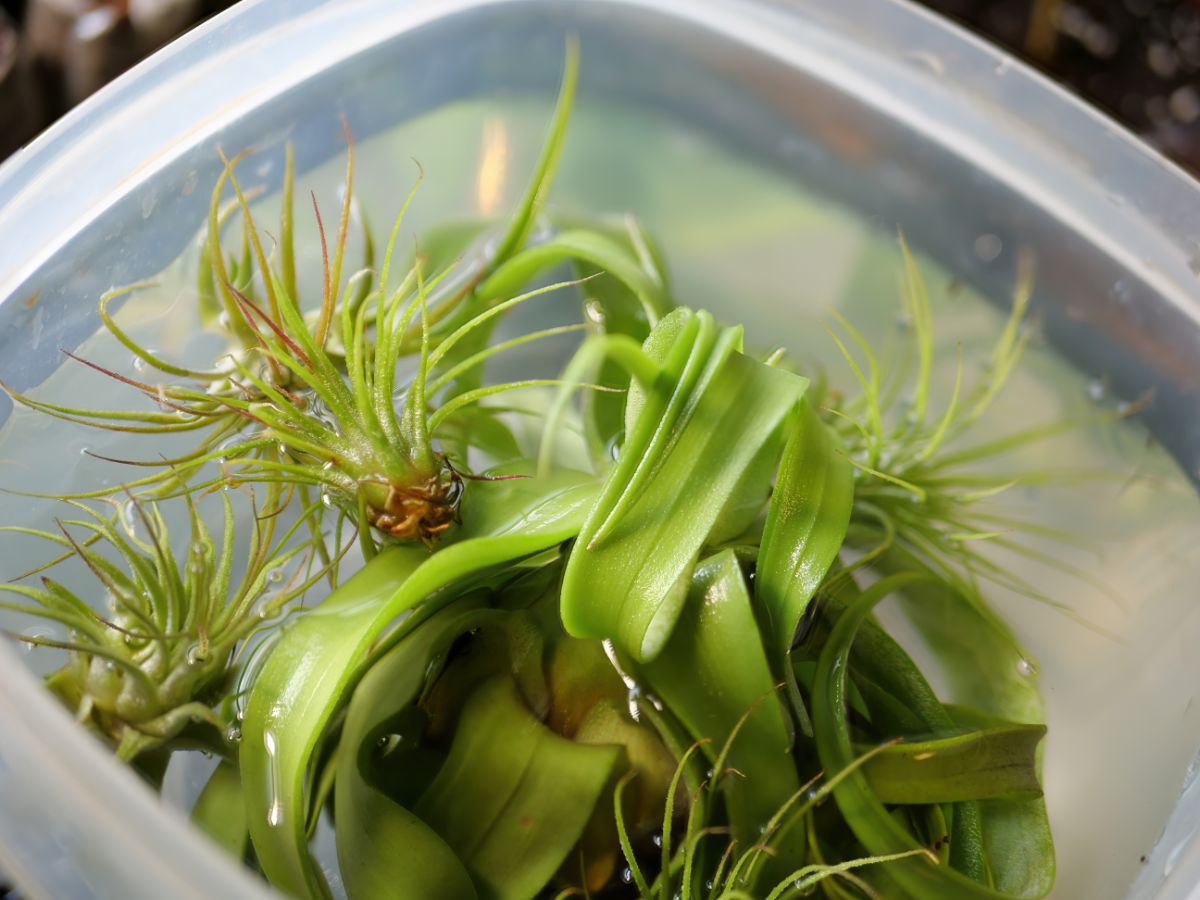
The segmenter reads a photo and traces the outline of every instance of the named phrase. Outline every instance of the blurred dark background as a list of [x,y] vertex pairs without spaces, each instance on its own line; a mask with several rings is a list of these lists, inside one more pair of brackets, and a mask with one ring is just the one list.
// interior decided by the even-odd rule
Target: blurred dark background
[[[1193,172],[1200,175],[1200,0],[924,0],[925,4],[1012,51],[1097,105]],[[0,0],[0,160],[22,145],[69,108],[148,53],[229,4],[229,0]]]

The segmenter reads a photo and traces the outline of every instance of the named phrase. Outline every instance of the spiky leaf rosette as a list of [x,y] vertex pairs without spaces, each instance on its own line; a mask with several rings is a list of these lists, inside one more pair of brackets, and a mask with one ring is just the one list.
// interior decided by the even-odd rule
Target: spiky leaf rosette
[[[1032,286],[1031,261],[1022,257],[1010,314],[986,361],[983,377],[973,386],[964,385],[961,349],[949,400],[940,414],[932,410],[931,393],[935,353],[932,315],[927,288],[905,241],[900,237],[905,279],[904,312],[912,334],[908,364],[895,367],[887,379],[872,347],[850,323],[840,319],[831,334],[861,390],[850,402],[831,392],[817,401],[822,417],[837,434],[844,448],[837,451],[856,469],[849,540],[866,554],[835,579],[844,579],[852,570],[881,562],[895,549],[913,566],[931,572],[988,617],[998,630],[1008,631],[983,600],[979,582],[986,581],[1046,603],[1074,617],[1070,608],[1046,595],[983,551],[986,544],[1061,570],[1095,585],[1095,578],[1041,550],[1027,538],[1049,538],[1067,543],[1079,543],[1076,537],[997,510],[988,501],[1016,487],[1103,477],[1109,473],[1059,469],[1029,470],[1009,454],[1081,427],[1077,418],[1036,425],[983,440],[971,439],[1020,362],[1032,334],[1027,320]],[[1133,407],[1115,414],[1103,413],[1099,417],[1110,420],[1131,413]]]
[[234,580],[236,557],[233,506],[227,495],[222,495],[224,528],[220,546],[189,499],[190,541],[182,557],[175,550],[160,507],[131,500],[110,514],[77,502],[69,503],[86,517],[58,521],[59,534],[23,528],[4,529],[39,537],[66,550],[64,554],[31,574],[38,574],[69,557],[79,560],[96,579],[96,594],[107,598],[107,611],[94,595],[83,596],[43,573],[38,586],[10,582],[0,585],[0,591],[17,599],[0,600],[0,607],[53,622],[68,631],[64,640],[28,634],[11,636],[30,644],[69,651],[68,663],[48,678],[52,688],[83,722],[114,745],[119,756],[127,760],[173,739],[192,720],[221,724],[212,706],[219,701],[234,651],[266,619],[274,618],[324,573],[301,577],[307,546],[291,543],[296,525],[275,541],[275,508],[257,515],[246,544],[244,574]]
[[[367,237],[364,269],[342,282],[346,241],[352,215],[353,145],[348,139],[346,183],[337,235],[330,255],[314,196],[323,267],[320,307],[307,313],[301,308],[296,277],[292,204],[293,170],[290,153],[285,171],[278,253],[270,259],[235,170],[245,153],[229,160],[213,192],[207,234],[200,260],[201,316],[221,324],[231,344],[212,372],[178,366],[141,347],[108,313],[109,302],[139,285],[104,296],[100,316],[110,332],[148,366],[178,380],[172,384],[151,384],[77,360],[138,390],[157,405],[156,411],[103,411],[61,406],[11,392],[19,403],[69,421],[135,433],[201,432],[201,440],[192,451],[175,459],[138,462],[158,470],[122,487],[169,493],[194,480],[205,463],[221,464],[222,478],[299,484],[303,500],[311,487],[358,522],[368,556],[376,550],[372,526],[387,539],[432,541],[453,523],[463,487],[458,470],[434,447],[439,428],[462,466],[473,443],[469,406],[503,391],[547,383],[535,380],[484,386],[482,364],[495,353],[583,325],[547,329],[488,346],[498,315],[545,290],[516,293],[537,272],[565,261],[612,272],[624,292],[637,298],[652,317],[667,307],[642,239],[623,242],[600,230],[573,229],[528,247],[560,156],[578,73],[578,54],[573,42],[568,51],[558,105],[532,182],[504,232],[460,266],[443,245],[433,255],[440,268],[426,279],[421,248],[397,287],[389,284],[398,233],[416,188],[408,195],[392,229],[379,273],[373,272],[374,245]],[[242,217],[242,253],[226,260],[221,245],[222,224],[236,210]],[[396,368],[409,355],[416,355],[415,374],[399,389]],[[231,185],[236,201],[222,208],[222,193]],[[106,488],[76,497],[111,494]]]

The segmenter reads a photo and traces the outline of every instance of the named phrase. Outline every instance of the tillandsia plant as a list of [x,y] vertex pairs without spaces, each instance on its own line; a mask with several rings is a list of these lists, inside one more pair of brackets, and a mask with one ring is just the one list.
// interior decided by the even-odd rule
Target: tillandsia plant
[[[174,741],[195,721],[218,729],[198,739],[203,745],[222,748],[231,717],[228,711],[215,709],[228,694],[234,651],[267,621],[277,617],[323,573],[302,577],[311,547],[291,542],[295,526],[275,539],[280,493],[272,490],[266,511],[253,506],[254,524],[236,547],[234,505],[227,494],[222,495],[224,533],[217,544],[190,496],[186,500],[190,537],[182,556],[174,549],[165,516],[157,504],[128,499],[107,512],[75,501],[66,501],[85,518],[55,519],[58,533],[15,527],[3,529],[39,537],[67,552],[19,579],[0,585],[0,591],[16,599],[0,599],[1,607],[51,622],[68,633],[62,638],[24,634],[14,636],[31,645],[68,650],[68,662],[48,678],[48,685],[85,725],[114,746],[117,756],[127,761]],[[69,558],[83,564],[94,580],[88,593],[72,589],[44,573]],[[39,586],[21,582],[40,575]],[[241,575],[234,578],[242,554]]]
[[[284,893],[306,899],[333,895],[310,842],[321,819],[333,824],[339,876],[350,899],[632,896],[647,898],[860,897],[963,898],[1044,897],[1054,881],[1054,856],[1040,780],[1042,710],[1032,661],[983,595],[988,580],[1044,598],[981,550],[990,543],[1035,556],[989,499],[1045,474],[979,467],[1066,426],[1039,427],[971,443],[1027,342],[1028,272],[978,388],[963,386],[961,363],[946,408],[933,410],[933,317],[918,270],[902,241],[911,358],[888,373],[848,321],[831,330],[859,389],[852,399],[790,369],[782,352],[761,356],[746,347],[741,329],[671,300],[660,255],[642,229],[546,215],[544,207],[573,101],[579,58],[572,45],[549,137],[530,186],[510,221],[457,224],[422,236],[401,280],[390,279],[409,196],[385,243],[368,239],[364,270],[342,281],[352,207],[353,150],[333,255],[317,222],[323,264],[317,309],[300,307],[288,156],[279,239],[269,256],[231,159],[215,190],[201,263],[201,302],[231,346],[212,370],[191,370],[147,353],[100,307],[107,329],[171,381],[160,386],[119,376],[165,409],[119,414],[17,400],[59,417],[138,433],[197,431],[198,447],[128,486],[143,538],[101,513],[44,536],[86,563],[114,599],[107,616],[51,581],[9,589],[71,629],[70,661],[50,685],[124,756],[178,745],[193,718],[235,725],[237,735],[196,806],[195,821]],[[248,643],[263,611],[279,612],[336,566],[320,513],[329,505],[356,526],[365,563],[321,600],[289,617],[234,686],[234,652]],[[272,499],[256,516],[246,575],[232,588],[230,524],[218,559],[194,504],[204,491],[252,484]],[[492,356],[571,330],[585,333],[560,379],[486,380]],[[493,327],[506,311],[549,292],[583,301],[584,321],[496,340]],[[915,661],[872,614],[893,596],[936,653],[955,702],[937,697]],[[181,572],[159,508],[185,504],[193,535]],[[221,229],[239,215],[243,252],[227,257]],[[294,576],[263,608],[262,584],[287,567]],[[531,413],[542,429],[539,447],[526,440]],[[524,401],[501,406],[499,396],[519,389]],[[538,282],[559,266],[569,269],[557,283]],[[124,569],[97,548],[115,547]]]

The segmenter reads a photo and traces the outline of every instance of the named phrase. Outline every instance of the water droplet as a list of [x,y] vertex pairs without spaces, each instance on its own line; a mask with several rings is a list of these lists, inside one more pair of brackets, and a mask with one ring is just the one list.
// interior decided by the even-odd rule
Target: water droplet
[[225,735],[227,742],[235,745],[241,742],[242,738],[242,731],[240,725],[235,723],[228,728]]
[[186,656],[188,665],[197,665],[205,661],[208,657],[207,649],[197,643],[189,646]]
[[268,757],[268,792],[270,799],[267,815],[267,821],[269,826],[276,827],[281,826],[283,819],[283,805],[279,792],[281,779],[277,740],[272,731],[266,730],[263,734],[264,747]]
[[282,568],[277,566],[269,571],[266,576],[267,583],[277,584],[283,580],[283,573]]
[[1103,379],[1094,379],[1087,385],[1087,394],[1090,399],[1094,401],[1100,401],[1107,395],[1107,389]]
[[633,879],[633,874],[630,868],[626,866],[623,870],[621,874],[621,880],[627,884],[632,883]]
[[84,445],[80,450],[80,455],[86,457],[91,455],[93,451],[90,446]]
[[25,629],[21,632],[21,637],[29,640],[23,641],[22,646],[26,653],[34,650],[37,645],[31,641],[42,640],[51,640],[55,638],[55,633],[53,629],[47,626],[36,625]]
[[917,66],[925,69],[938,77],[944,76],[945,71],[944,64],[940,58],[934,54],[927,51],[915,51],[906,55],[906,59]]
[[655,834],[652,838],[652,842],[655,847],[661,848],[663,840],[661,834]]
[[328,508],[333,506],[332,496],[327,490],[323,490],[321,494],[321,501],[324,506]]
[[131,499],[124,502],[120,508],[121,521],[125,531],[130,537],[145,542],[149,542],[149,535],[145,533],[143,518],[136,502]]
[[1003,243],[1000,237],[992,233],[984,233],[976,237],[973,244],[973,250],[976,258],[982,262],[992,262],[999,257],[1003,249]]
[[135,354],[132,358],[132,366],[135,371],[139,373],[144,373],[149,367],[149,365],[145,359]]
[[1019,675],[1027,678],[1032,677],[1037,674],[1037,667],[1032,661],[1026,658],[1022,658],[1016,663],[1016,668]]
[[597,300],[589,300],[585,305],[584,309],[585,317],[591,322],[600,326],[605,325],[606,317],[603,307]]

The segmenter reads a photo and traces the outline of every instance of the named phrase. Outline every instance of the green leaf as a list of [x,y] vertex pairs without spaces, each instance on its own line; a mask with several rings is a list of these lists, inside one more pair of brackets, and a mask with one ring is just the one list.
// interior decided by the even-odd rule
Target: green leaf
[[[906,735],[956,732],[958,728],[909,654],[872,618],[868,617],[860,628],[851,652],[851,676],[864,697],[870,697],[870,716],[880,735],[889,738]],[[979,804],[972,799],[956,803],[950,816],[952,824],[949,862],[952,867],[977,881],[987,881],[986,858]],[[828,613],[843,614],[846,606],[837,598],[829,597]],[[919,586],[924,582],[917,580],[910,584]]]
[[538,274],[566,262],[583,262],[605,273],[596,280],[613,279],[638,300],[649,323],[655,323],[671,311],[672,305],[662,286],[643,269],[631,251],[617,241],[597,231],[580,229],[563,232],[542,243],[522,251],[502,264],[479,286],[478,293],[483,298],[501,298],[513,295]]
[[761,364],[736,352],[741,331],[731,329],[719,332],[708,314],[679,311],[664,319],[646,342],[647,355],[663,361],[660,376],[647,392],[631,390],[626,415],[634,417],[619,458],[567,561],[562,592],[562,616],[567,631],[575,636],[609,639],[637,661],[651,660],[667,642],[686,595],[690,571],[747,471],[760,456],[766,444],[781,441],[782,427],[798,405],[808,381]]
[[420,628],[401,641],[370,669],[356,688],[348,708],[342,733],[335,796],[336,839],[340,872],[350,900],[468,900],[477,896],[473,883],[461,860],[437,833],[418,816],[371,785],[365,776],[377,751],[376,734],[378,724],[392,720],[413,702],[424,685],[431,661],[470,624],[479,600],[465,597],[435,614]]
[[[604,332],[609,335],[624,335],[640,343],[646,340],[653,322],[643,303],[627,283],[603,267],[580,257],[572,261],[575,277],[585,280],[579,287],[584,303],[585,318],[593,322],[599,314]],[[625,398],[621,394],[589,390],[583,394],[583,417],[594,468],[601,471],[609,467],[611,448],[623,431]],[[571,230],[585,228],[604,234],[636,258],[643,252],[647,258],[640,263],[643,270],[660,285],[664,268],[658,248],[633,222],[627,222],[625,229],[597,223],[578,222],[567,227]],[[628,383],[628,375],[616,361],[608,360],[603,363],[593,379],[594,383],[615,388],[624,388]],[[666,295],[664,287],[659,289],[666,306]]]
[[551,732],[528,710],[510,678],[499,678],[483,684],[466,704],[446,762],[414,810],[455,849],[478,884],[482,897],[515,900],[533,897],[553,876],[581,835],[622,754],[618,745],[579,745]]
[[[886,578],[864,591],[837,620],[818,661],[813,698],[814,735],[821,764],[828,771],[837,771],[849,765],[855,758],[845,711],[848,670],[852,643],[875,605],[893,591],[910,586],[924,576],[908,573]],[[912,851],[919,846],[912,834],[894,818],[872,790],[862,771],[854,771],[836,787],[834,793],[837,804],[851,830],[873,857]],[[888,874],[911,895],[932,900],[969,900],[973,898],[998,898],[1007,896],[948,867],[938,866],[917,858],[894,860],[888,867]],[[1024,896],[1041,896],[1043,892]]]
[[798,626],[808,606],[840,550],[850,520],[854,490],[852,467],[840,450],[836,436],[821,422],[810,403],[804,402],[797,423],[786,443],[771,499],[757,560],[755,594],[766,616],[768,646],[774,670],[786,679],[789,697],[802,727],[807,727],[807,716],[788,656]]
[[432,554],[423,547],[410,545],[384,550],[318,607],[286,625],[251,688],[244,719],[240,761],[247,798],[251,835],[264,873],[279,888],[298,896],[327,897],[325,881],[309,855],[304,831],[306,790],[312,758],[331,720],[379,646],[385,630],[405,611],[416,610],[392,631],[392,641],[404,636],[450,599],[444,589],[485,573],[490,568],[542,551],[574,536],[595,494],[595,484],[588,476],[564,471],[549,479],[523,479],[472,483],[464,500],[464,521],[456,542]]
[[1044,725],[1007,725],[925,740],[906,741],[885,749],[869,761],[863,770],[872,789],[881,802],[889,804],[919,804],[942,803],[1018,795],[1038,797],[1042,793],[1035,766],[1037,748],[1046,732]]
[[[1002,798],[984,800],[979,803],[981,813],[984,845],[990,865],[990,874],[997,889],[1016,897],[1041,897],[1049,893],[1054,884],[1056,865],[1053,843],[1044,798]],[[946,709],[961,727],[1004,727],[1005,720],[970,708],[954,706]],[[1013,706],[1024,705],[1019,700]]]
[[501,264],[523,247],[544,204],[552,183],[561,154],[572,109],[579,75],[579,47],[577,38],[568,38],[562,78],[548,136],[535,169],[534,175],[508,229],[497,248],[495,258]]
[[[995,719],[1034,723],[1044,722],[1044,712],[1036,675],[1036,665],[1021,647],[1008,624],[979,598],[972,603],[944,584],[924,580],[908,586],[899,596],[903,610],[920,632],[944,670],[952,699]],[[988,800],[980,803],[985,851],[994,883],[1016,897],[1042,897],[1053,887],[1056,869],[1052,835],[1043,797],[1023,799]],[[890,569],[917,565],[911,557],[895,549],[880,564]],[[973,722],[957,719],[969,713],[956,708],[955,719],[960,726],[972,727]]]
[[[702,561],[694,572],[680,617],[663,651],[640,670],[650,688],[680,720],[695,740],[710,739],[705,749],[711,760],[732,737],[726,763],[742,776],[726,776],[722,781],[734,837],[740,847],[750,847],[761,839],[761,827],[770,820],[784,800],[800,788],[790,749],[790,730],[762,644],[746,584],[734,553],[728,549]],[[793,834],[782,835],[774,842],[776,867],[786,872],[803,864],[805,835],[798,827]]]
[[244,858],[248,846],[249,836],[244,795],[236,763],[225,760],[216,767],[197,800],[191,815],[193,823],[239,862]]

